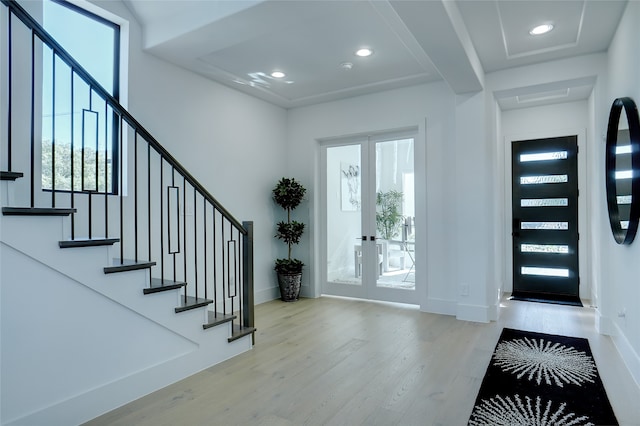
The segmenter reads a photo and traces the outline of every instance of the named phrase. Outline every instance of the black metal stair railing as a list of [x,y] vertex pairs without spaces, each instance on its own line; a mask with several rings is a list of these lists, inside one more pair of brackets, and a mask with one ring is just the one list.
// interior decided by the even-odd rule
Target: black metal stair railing
[[150,293],[165,288],[184,287],[182,311],[196,304],[210,305],[212,320],[238,315],[236,329],[253,328],[253,243],[251,222],[240,223],[106,90],[15,1],[0,0],[7,7],[6,28],[6,84],[6,143],[2,150],[4,164],[0,164],[4,177],[24,178],[29,194],[22,202],[32,208],[71,208],[70,240],[60,246],[96,245],[100,241],[117,246],[118,257],[113,266],[155,262],[149,285]]

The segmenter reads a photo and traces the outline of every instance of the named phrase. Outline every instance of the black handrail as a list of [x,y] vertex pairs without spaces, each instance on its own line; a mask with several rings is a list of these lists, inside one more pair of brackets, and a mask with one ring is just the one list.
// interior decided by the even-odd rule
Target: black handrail
[[65,63],[101,97],[108,103],[110,107],[153,147],[169,165],[175,168],[178,173],[185,177],[186,181],[201,193],[207,201],[238,229],[245,235],[247,231],[239,221],[214,198],[162,145],[99,83],[32,17],[14,0],[0,0],[17,17],[60,57]]

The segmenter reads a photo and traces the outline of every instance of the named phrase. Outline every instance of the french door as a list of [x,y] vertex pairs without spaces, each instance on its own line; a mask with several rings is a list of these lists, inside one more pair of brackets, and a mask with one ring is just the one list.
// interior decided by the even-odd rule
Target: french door
[[415,281],[415,242],[414,133],[405,133],[374,137],[364,137],[322,145],[323,215],[322,231],[323,235],[322,270],[323,293],[343,296],[417,304]]
[[513,288],[515,297],[543,298],[558,301],[579,300],[578,236],[577,136],[512,142],[512,168],[513,266]]

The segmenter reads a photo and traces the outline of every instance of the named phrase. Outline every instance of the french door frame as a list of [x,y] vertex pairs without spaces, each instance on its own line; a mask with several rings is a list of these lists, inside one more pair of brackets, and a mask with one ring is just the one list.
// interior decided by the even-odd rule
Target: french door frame
[[[375,194],[376,172],[375,163],[376,153],[375,146],[380,142],[413,138],[414,148],[414,171],[416,167],[416,144],[419,139],[419,132],[417,128],[410,128],[396,131],[384,132],[367,135],[360,135],[321,141],[320,150],[320,208],[321,212],[320,241],[320,265],[319,269],[321,293],[326,293],[339,296],[420,305],[419,286],[416,272],[415,286],[413,290],[395,289],[377,286],[376,261],[376,254],[377,244],[368,238],[376,235],[375,216]],[[360,236],[367,236],[367,242],[362,244],[364,254],[361,285],[353,285],[333,283],[328,281],[327,272],[327,237],[328,221],[326,209],[327,205],[327,180],[325,175],[327,163],[327,148],[359,144],[361,148],[361,191],[362,203]],[[414,254],[416,267],[420,248],[416,241]],[[419,193],[419,186],[424,185],[416,179],[416,184],[414,196]],[[372,167],[364,166],[364,163],[374,164]],[[369,209],[365,211],[367,205]]]
[[589,204],[589,187],[600,183],[600,175],[596,176],[587,172],[587,152],[586,129],[565,129],[565,130],[512,134],[504,135],[504,177],[503,181],[504,205],[503,244],[505,256],[504,272],[505,292],[513,292],[513,250],[512,227],[513,220],[512,207],[512,168],[511,164],[512,142],[522,140],[528,140],[552,138],[573,135],[577,135],[578,149],[578,230],[580,237],[578,243],[579,256],[578,260],[580,281],[579,294],[580,298],[592,299],[592,294],[590,262],[590,237],[587,227],[589,216],[588,208]]

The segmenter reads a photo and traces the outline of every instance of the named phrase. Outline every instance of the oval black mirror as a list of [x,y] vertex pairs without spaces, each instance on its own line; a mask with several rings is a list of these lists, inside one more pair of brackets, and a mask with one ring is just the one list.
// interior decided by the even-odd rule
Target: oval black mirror
[[640,126],[636,104],[631,98],[625,97],[615,99],[610,110],[606,141],[606,158],[605,162],[607,203],[611,228],[614,238],[618,244],[631,244],[635,237],[640,216]]

